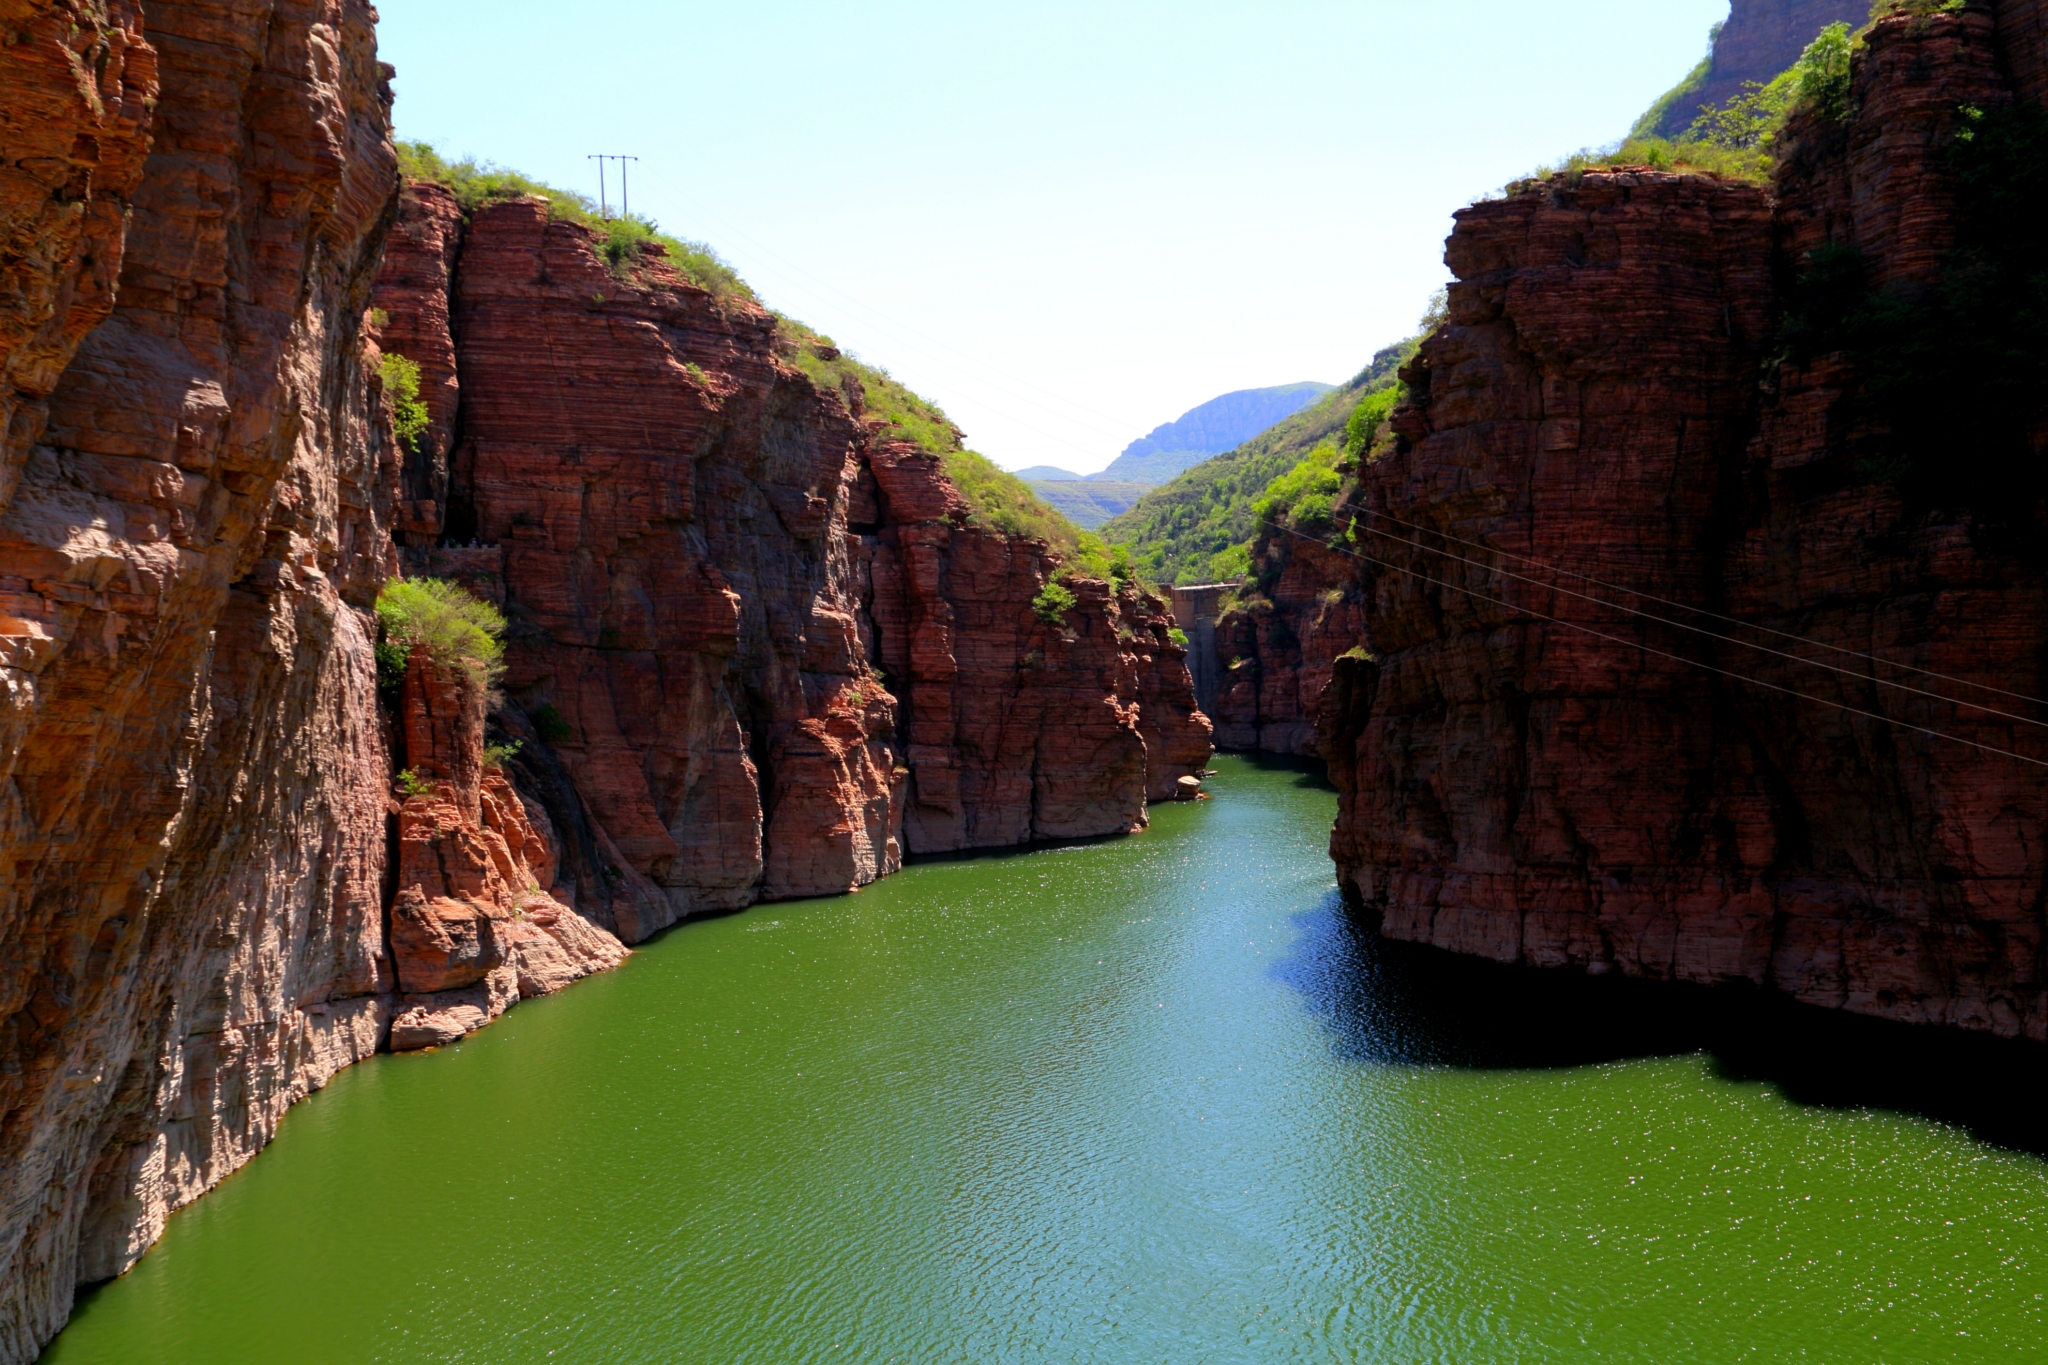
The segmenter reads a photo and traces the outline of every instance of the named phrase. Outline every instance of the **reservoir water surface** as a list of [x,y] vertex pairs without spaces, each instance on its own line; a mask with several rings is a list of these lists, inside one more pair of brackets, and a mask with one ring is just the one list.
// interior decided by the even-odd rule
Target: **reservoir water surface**
[[1150,832],[1124,840],[917,866],[855,897],[773,906],[672,931],[614,973],[525,1006],[455,1048],[356,1067],[289,1116],[273,1148],[187,1212],[131,1274],[86,1296],[48,1365],[360,1365],[364,1362],[626,1362],[1183,1365],[1211,1362],[2006,1361],[2048,1356],[2048,1164],[1921,1116],[1805,1104],[1691,1043],[1688,1021],[1522,986],[1519,975],[1383,948],[1336,901],[1325,847],[1335,799],[1311,773],[1223,758],[1212,802],[1158,809]]

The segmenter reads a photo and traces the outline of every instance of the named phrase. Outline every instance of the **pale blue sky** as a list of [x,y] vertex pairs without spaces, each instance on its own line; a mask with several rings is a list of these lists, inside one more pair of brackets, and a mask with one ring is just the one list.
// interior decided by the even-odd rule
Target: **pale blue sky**
[[1011,468],[1047,463],[1089,473],[1153,427],[1227,390],[1309,379],[1338,382],[1411,328],[1445,273],[1441,247],[1455,209],[1550,158],[1610,141],[1699,58],[1727,0],[1267,0],[1267,4],[1010,1],[613,0],[598,8],[523,0],[382,0],[382,55],[398,68],[398,132],[595,193],[588,152],[636,153],[633,204],[675,234],[711,242],[772,305],[819,328],[944,406],[977,448]]

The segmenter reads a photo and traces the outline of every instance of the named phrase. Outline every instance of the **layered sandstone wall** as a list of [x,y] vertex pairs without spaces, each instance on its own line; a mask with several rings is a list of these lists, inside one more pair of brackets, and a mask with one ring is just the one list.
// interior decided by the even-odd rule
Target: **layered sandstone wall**
[[[1912,503],[1868,471],[1887,438],[1855,401],[1861,377],[1847,354],[1770,364],[1784,295],[1809,250],[1829,241],[1862,250],[1878,283],[1909,294],[1938,280],[1956,235],[1946,150],[1964,113],[2011,99],[1991,14],[1977,10],[1881,23],[1858,60],[1850,125],[1800,124],[1774,193],[1693,176],[1622,171],[1587,174],[1463,212],[1450,245],[1451,316],[1407,373],[1416,401],[1395,418],[1408,447],[1364,469],[1348,509],[1366,520],[1369,659],[1341,660],[1323,704],[1324,744],[1343,800],[1332,848],[1343,879],[1397,937],[1509,961],[1695,981],[1756,983],[1814,1003],[1906,1020],[2048,1038],[2043,970],[2044,800],[2039,729],[1892,685],[2040,713],[1967,684],[2042,697],[2048,584],[2036,555],[1971,511]],[[1651,599],[1722,612],[1732,626]],[[1717,629],[1721,639],[1630,612]]]
[[410,186],[378,304],[388,315],[382,343],[420,360],[440,395],[430,457],[408,476],[443,544],[415,555],[425,568],[463,578],[502,602],[512,622],[503,727],[533,748],[511,765],[566,842],[558,894],[631,943],[692,914],[857,888],[897,869],[905,855],[1129,831],[1211,752],[1164,604],[1131,588],[1080,581],[1078,610],[1057,626],[1039,620],[1030,605],[1058,566],[1044,544],[977,526],[935,456],[887,438],[853,392],[823,392],[805,376],[769,313],[691,286],[654,249],[616,268],[596,254],[589,233],[532,200],[491,204],[465,223],[442,189]]
[[356,341],[383,234],[395,166],[369,5],[352,0],[287,0],[254,5],[26,2],[8,7],[9,41],[0,55],[0,161],[6,162],[0,344],[8,422],[0,505],[0,766],[0,1361],[32,1360],[69,1311],[74,1284],[125,1270],[167,1217],[264,1145],[288,1105],[379,1044],[391,974],[381,935],[387,763],[375,706],[370,601],[385,571],[386,517],[373,399]]

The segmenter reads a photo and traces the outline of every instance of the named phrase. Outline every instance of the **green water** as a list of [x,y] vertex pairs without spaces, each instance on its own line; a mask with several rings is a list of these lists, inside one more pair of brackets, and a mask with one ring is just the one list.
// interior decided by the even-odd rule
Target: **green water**
[[[1425,1065],[1475,1047],[1456,1021],[1539,1038],[1552,1007],[1497,1009],[1501,977],[1455,970],[1418,985],[1335,905],[1324,847],[1335,799],[1307,775],[1221,759],[1214,802],[1160,810],[1136,839],[915,868],[854,898],[777,906],[672,932],[611,975],[523,1007],[458,1048],[360,1066],[292,1114],[269,1152],[183,1215],[134,1273],[90,1296],[46,1360],[57,1365],[420,1362],[1038,1362],[1925,1361],[2042,1359],[2048,1352],[2048,1166],[1923,1119],[1801,1106],[1699,1054],[1574,1066]],[[1635,1040],[1591,1041],[1620,1057]]]

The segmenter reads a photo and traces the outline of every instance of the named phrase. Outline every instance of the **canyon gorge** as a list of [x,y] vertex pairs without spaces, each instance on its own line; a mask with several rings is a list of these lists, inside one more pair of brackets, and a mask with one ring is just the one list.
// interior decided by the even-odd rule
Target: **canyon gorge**
[[[743,297],[717,297],[665,268],[655,245],[621,271],[583,228],[528,198],[466,214],[435,184],[401,185],[372,7],[360,0],[18,0],[0,12],[4,426],[0,465],[0,672],[6,680],[0,837],[0,1361],[32,1361],[67,1318],[76,1286],[124,1272],[186,1205],[261,1150],[290,1106],[371,1053],[452,1042],[513,1004],[621,962],[632,945],[693,914],[859,889],[916,855],[1130,832],[1212,752],[1164,600],[1127,579],[1069,577],[1070,609],[1033,608],[1061,564],[1048,545],[981,525],[934,453],[864,414],[858,383],[828,391],[805,376],[777,319]],[[399,576],[452,579],[500,606],[508,622],[503,688],[420,648],[380,672],[376,599]],[[394,435],[384,354],[417,362],[430,422],[415,439]]]
[[[2048,89],[2048,0],[1905,6],[1862,37],[1840,107],[1794,114],[1769,183],[1647,164],[1579,168],[1517,184],[1455,216],[1447,310],[1402,370],[1405,400],[1346,458],[1327,523],[1262,527],[1241,592],[1179,598],[994,519],[958,470],[964,440],[893,421],[833,343],[689,272],[658,239],[620,243],[531,193],[474,197],[402,168],[372,6],[357,0],[0,0],[0,764],[0,1365],[33,1361],[67,1321],[77,1288],[127,1272],[183,1208],[257,1155],[291,1106],[374,1054],[451,1045],[515,1006],[616,966],[673,925],[762,903],[859,893],[918,858],[1138,833],[1220,747],[1323,759],[1341,798],[1329,848],[1347,904],[1385,937],[1520,966],[1740,988],[1895,1021],[2048,1041],[2048,710],[2048,567],[2038,550],[2048,420],[1968,376],[1904,409],[1863,318],[1875,301],[1937,320],[2002,247],[1987,235],[2013,198],[1965,153],[2024,132]],[[455,583],[503,617],[503,658],[487,668],[393,636],[377,605],[392,582]],[[1823,25],[1867,5],[1740,0],[1707,89],[1773,74]],[[419,422],[405,420],[393,359],[418,367]]]

